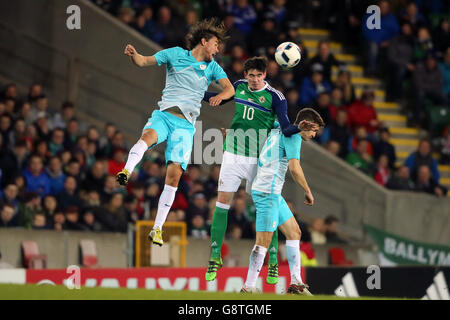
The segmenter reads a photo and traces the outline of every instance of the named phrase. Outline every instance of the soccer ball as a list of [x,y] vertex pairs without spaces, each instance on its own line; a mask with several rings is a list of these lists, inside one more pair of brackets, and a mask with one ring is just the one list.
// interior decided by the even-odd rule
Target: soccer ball
[[295,66],[300,62],[301,58],[301,51],[299,47],[295,43],[291,42],[285,42],[280,44],[277,48],[275,52],[275,60],[281,67],[286,68],[291,68]]

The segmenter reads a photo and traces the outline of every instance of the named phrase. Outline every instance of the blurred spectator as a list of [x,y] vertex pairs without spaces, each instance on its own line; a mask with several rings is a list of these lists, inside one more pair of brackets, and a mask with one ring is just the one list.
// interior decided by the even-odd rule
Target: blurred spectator
[[227,13],[224,18],[223,22],[225,27],[227,31],[227,35],[230,37],[227,41],[225,45],[226,45],[225,51],[229,53],[234,45],[238,45],[243,48],[246,48],[246,41],[245,37],[239,30],[234,27],[234,17],[231,13]]
[[74,206],[78,208],[82,208],[84,204],[82,200],[79,196],[77,189],[77,182],[74,176],[67,176],[65,181],[64,184],[64,188],[58,196],[57,198],[60,205],[63,210],[68,207]]
[[5,203],[2,207],[0,217],[0,227],[15,227],[19,226],[18,223],[18,219],[14,219],[14,208],[11,204]]
[[117,16],[120,21],[128,25],[130,25],[133,20],[134,14],[135,16],[135,12],[132,8],[123,6],[125,7],[121,7],[118,11],[118,16]]
[[154,29],[153,36],[152,40],[165,47],[171,47],[179,45],[182,45],[183,41],[182,39],[184,35],[183,33],[183,29],[178,27],[172,16],[172,12],[170,8],[166,6],[161,6],[158,11],[158,19]]
[[317,53],[309,62],[311,66],[318,64],[322,66],[323,74],[323,79],[331,84],[331,78],[332,66],[336,66],[339,67],[342,63],[338,61],[330,50],[328,41],[322,40],[318,42]]
[[116,176],[111,175],[106,176],[106,177],[103,189],[100,193],[101,198],[101,202],[104,203],[109,202],[112,195],[115,193],[120,191],[118,184],[116,180]]
[[227,68],[227,74],[229,78],[229,80],[233,83],[240,79],[244,78],[243,77],[244,65],[243,67],[244,62],[243,60],[235,59],[234,58],[231,62],[231,66],[229,71]]
[[28,150],[25,141],[17,141],[12,152],[7,148],[2,148],[3,143],[3,139],[0,134],[0,179],[1,185],[4,185],[10,181],[14,176],[23,171],[27,163]]
[[362,139],[358,141],[356,151],[351,152],[347,155],[346,160],[349,164],[368,175],[372,176],[373,172],[373,160],[369,153],[367,152],[368,146],[369,141],[366,139]]
[[450,125],[448,125],[444,131],[443,136],[441,140],[441,163],[446,164],[450,164]]
[[230,239],[234,240],[238,240],[242,239],[243,231],[241,226],[237,224],[232,224],[231,226],[230,224],[228,235]]
[[400,21],[409,23],[416,31],[419,26],[426,24],[426,20],[422,13],[420,13],[417,6],[415,2],[411,2],[406,6],[405,10],[400,11]]
[[140,181],[135,181],[131,186],[129,194],[135,196],[137,202],[136,207],[134,210],[136,211],[139,217],[143,217],[144,211],[145,195],[144,184]]
[[208,233],[206,225],[204,216],[200,214],[195,214],[192,218],[190,224],[189,222],[190,227],[188,231],[189,231],[189,235],[193,237],[194,238],[203,239],[207,239],[208,237]]
[[52,127],[55,128],[60,128],[64,130],[67,126],[68,122],[75,116],[75,111],[74,104],[68,101],[66,101],[62,103],[61,107],[61,111],[53,116],[52,123]]
[[30,114],[30,118],[31,122],[35,122],[38,118],[39,115],[45,115],[47,114],[48,102],[48,97],[44,94],[42,94],[36,98],[35,102],[32,106],[32,108]]
[[65,134],[64,145],[65,149],[72,151],[76,144],[76,142],[79,132],[79,124],[77,119],[75,118],[71,118],[68,122],[65,130]]
[[65,230],[67,229],[66,224],[66,219],[64,214],[60,210],[53,215],[53,229],[59,231]]
[[419,145],[417,151],[412,152],[405,161],[405,165],[409,168],[412,180],[416,182],[417,180],[417,176],[419,167],[423,165],[427,165],[431,171],[433,180],[439,184],[440,176],[438,169],[438,164],[436,160],[432,157],[431,150],[431,144],[427,139],[423,139],[419,141]]
[[361,99],[354,102],[348,108],[348,123],[354,131],[356,127],[360,126],[364,126],[368,133],[371,134],[375,132],[378,128],[380,123],[377,119],[377,115],[376,111],[374,107],[374,101],[375,97],[373,91],[365,91],[362,95]]
[[339,222],[338,218],[332,215],[328,215],[324,220],[325,230],[326,242],[329,243],[347,243],[348,241],[339,236],[337,231],[338,227],[338,222]]
[[108,162],[108,174],[110,175],[114,175],[114,176],[124,168],[125,164],[126,150],[122,148],[116,148],[113,152],[113,156]]
[[66,177],[62,170],[62,164],[60,158],[56,156],[54,156],[50,158],[48,167],[46,168],[46,172],[50,180],[50,194],[55,195],[57,195],[63,190]]
[[106,174],[103,165],[103,163],[99,161],[95,161],[90,170],[87,173],[85,179],[84,179],[81,187],[85,190],[94,190],[98,192],[101,192],[103,188],[105,181]]
[[32,192],[28,192],[25,196],[24,201],[19,203],[18,213],[19,215],[19,225],[24,228],[31,229],[35,214],[42,211],[41,204],[41,198],[38,193]]
[[18,187],[14,184],[12,183],[8,183],[2,191],[0,188],[0,205],[5,204],[9,204],[13,206],[14,210],[14,216],[13,218],[18,220],[18,205],[19,203],[17,198],[18,196],[19,191]]
[[48,119],[48,114],[44,112],[40,112],[37,114],[37,118],[35,122],[34,122],[36,130],[37,136],[41,141],[48,141],[50,138],[51,130]]
[[443,62],[439,63],[439,67],[443,78],[443,92],[444,98],[446,101],[447,106],[450,106],[450,45],[445,52],[445,54]]
[[330,100],[330,104],[329,108],[330,112],[330,121],[335,121],[336,119],[337,111],[341,109],[344,109],[346,113],[346,111],[343,98],[343,92],[341,88],[337,87],[336,87],[331,91]]
[[40,230],[49,229],[47,222],[46,216],[43,212],[39,212],[34,215],[32,226],[32,229],[36,230]]
[[8,148],[10,147],[9,142],[9,135],[11,131],[12,127],[12,120],[11,116],[5,113],[0,116],[0,132],[2,139],[2,147],[3,149]]
[[360,126],[355,129],[355,134],[351,137],[350,142],[349,149],[350,151],[354,151],[357,149],[357,145],[360,140],[364,139],[368,140],[367,149],[368,154],[372,156],[374,155],[373,146],[369,136],[364,126]]
[[398,32],[399,28],[397,20],[394,14],[390,12],[390,5],[388,0],[382,0],[378,2],[381,16],[380,21],[380,29],[375,28],[369,29],[370,24],[368,20],[372,15],[368,14],[365,15],[362,21],[362,29],[366,44],[365,42],[367,53],[367,73],[370,75],[374,75],[377,69],[378,56],[380,52],[380,50],[385,49],[389,46],[389,42]]
[[266,80],[271,86],[275,88],[281,86],[282,81],[281,79],[280,72],[280,68],[278,64],[273,60],[269,60],[268,63],[266,72],[267,76],[266,75]]
[[270,12],[266,12],[263,17],[260,26],[254,28],[250,37],[249,36],[251,50],[255,55],[262,56],[262,55],[271,56],[275,53],[276,46],[278,41],[278,33],[276,28],[276,24],[275,15]]
[[48,195],[44,197],[42,202],[43,204],[42,208],[45,215],[47,219],[47,221],[52,220],[54,215],[57,211],[59,211],[57,199],[52,195]]
[[138,204],[138,198],[133,194],[131,194],[124,197],[124,206],[126,217],[127,217],[127,221],[135,223],[137,221],[142,219],[139,219],[143,216],[143,212],[141,215],[137,212]]
[[103,231],[102,225],[97,221],[96,222],[95,217],[92,211],[88,209],[83,213],[82,218],[81,226],[82,230],[89,231],[93,231],[97,232],[99,231]]
[[389,161],[387,155],[383,154],[381,154],[378,159],[377,161],[377,165],[375,171],[374,178],[377,183],[385,187],[390,177]]
[[317,105],[313,105],[315,106],[313,107],[320,115],[325,122],[326,123],[330,123],[331,116],[330,115],[330,96],[328,92],[324,91],[324,92],[319,93],[317,100]]
[[339,144],[340,148],[339,149],[339,157],[345,158],[348,152],[348,146],[351,134],[350,130],[347,124],[347,111],[342,108],[337,111],[336,121],[333,121],[328,125],[324,128],[323,133],[320,138],[322,143],[326,142],[330,140],[335,141]]
[[255,11],[252,5],[248,4],[248,0],[236,0],[235,3],[228,8],[228,12],[232,14],[234,18],[234,26],[241,32],[246,36],[252,31],[253,25],[257,21],[257,16]]
[[286,4],[286,0],[273,0],[271,4],[268,5],[267,11],[271,13],[274,17],[275,22],[279,25],[283,22],[287,15],[287,10],[285,6]]
[[416,61],[419,61],[425,59],[427,55],[433,51],[434,50],[434,46],[432,40],[429,30],[425,27],[422,27],[418,29],[417,33],[417,37],[415,43],[414,52],[413,56]]
[[33,122],[31,118],[31,106],[30,102],[23,102],[23,103],[20,108],[19,115],[19,116],[23,118],[27,126],[31,124]]
[[87,194],[85,200],[86,205],[91,208],[100,206],[101,204],[101,200],[99,192],[95,190],[91,190],[87,192]]
[[311,66],[312,76],[304,79],[299,91],[299,100],[298,102],[301,107],[308,107],[317,100],[319,94],[324,91],[331,92],[331,87],[330,83],[323,78],[323,67],[319,64],[315,64]]
[[30,86],[28,94],[28,101],[31,103],[35,103],[39,96],[40,98],[41,94],[42,96],[43,90],[42,84],[38,83],[34,83]]
[[438,56],[443,57],[450,46],[450,25],[449,18],[447,18],[443,17],[440,22],[438,26],[435,30],[433,34],[433,42],[435,45],[435,49],[437,53]]
[[2,98],[6,100],[7,99],[17,100],[18,96],[17,88],[16,84],[12,83],[10,83],[6,85],[3,93]]
[[296,119],[297,114],[300,109],[297,103],[299,98],[299,94],[297,88],[292,88],[287,91],[287,92],[285,96],[287,101],[288,115],[288,117],[291,123],[294,123]]
[[247,218],[246,208],[246,204],[245,200],[241,197],[235,197],[234,202],[229,213],[228,220],[228,225],[229,227],[234,224],[239,225],[242,229],[242,238],[252,238],[251,224],[249,222]]
[[79,220],[79,211],[78,207],[74,206],[68,206],[64,209],[65,221],[65,225],[67,230],[83,230],[83,228]]
[[397,101],[402,98],[403,88],[403,81],[409,72],[413,72],[415,68],[413,61],[414,40],[413,31],[410,22],[404,22],[401,26],[401,32],[391,40],[387,53],[390,64],[392,68],[391,72],[388,73],[390,77],[390,85],[386,88],[390,89],[388,94],[390,99]]
[[337,141],[331,140],[330,140],[325,143],[325,149],[332,154],[337,157],[339,156],[340,150],[340,145]]
[[102,136],[99,140],[99,148],[102,149],[102,154],[105,155],[109,154],[113,137],[117,130],[115,126],[111,123],[107,123],[105,126],[104,131]]
[[429,166],[425,165],[420,165],[418,168],[417,179],[416,184],[415,191],[421,192],[425,192],[431,194],[441,197],[446,195],[448,190],[443,186],[436,183],[431,174]]
[[36,155],[32,155],[30,159],[28,168],[23,171],[24,175],[26,179],[27,191],[36,192],[42,197],[50,193],[51,188],[50,187],[50,179],[47,174],[43,169],[43,162],[42,158]]
[[379,155],[385,154],[388,158],[388,162],[390,169],[394,168],[396,160],[395,147],[389,142],[390,138],[390,133],[388,128],[381,128],[379,131],[379,140],[377,141],[373,144],[374,150],[374,157],[376,160],[381,156]]
[[158,206],[159,196],[161,192],[159,184],[155,183],[151,183],[153,184],[148,185],[145,192],[145,208],[144,217],[149,217],[143,219],[148,219],[156,215],[156,213]]
[[205,221],[208,219],[209,215],[209,209],[207,200],[204,194],[199,192],[193,195],[192,200],[186,212],[186,219],[188,223],[188,227],[190,227],[190,223],[195,215],[201,215]]
[[408,167],[404,165],[397,169],[397,170],[395,174],[389,178],[388,182],[386,183],[386,187],[393,190],[397,190],[412,191],[415,189],[415,185],[413,181],[411,180],[410,175],[410,171]]
[[127,220],[126,213],[123,207],[123,195],[120,193],[114,193],[107,204],[101,207],[96,208],[92,209],[96,220],[101,223],[105,231],[116,232],[127,232]]
[[17,141],[21,141],[25,139],[26,131],[26,126],[25,121],[23,118],[19,117],[20,118],[17,118],[12,129],[9,134],[9,146],[14,146]]
[[321,218],[315,218],[312,223],[310,227],[311,241],[314,244],[325,244],[327,240],[325,233],[325,229],[324,220]]
[[217,195],[217,188],[219,179],[220,171],[220,165],[212,165],[210,169],[209,175],[207,180],[204,182],[205,191],[204,191],[207,198],[208,199],[209,199]]

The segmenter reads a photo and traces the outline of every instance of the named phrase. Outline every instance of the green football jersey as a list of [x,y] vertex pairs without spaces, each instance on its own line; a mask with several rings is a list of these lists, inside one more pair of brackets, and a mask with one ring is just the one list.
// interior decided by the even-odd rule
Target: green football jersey
[[247,80],[239,80],[234,83],[235,91],[235,113],[230,127],[227,133],[224,145],[224,150],[238,155],[243,155],[249,157],[258,157],[261,149],[271,129],[272,129],[277,116],[275,110],[276,106],[286,102],[284,97],[281,92],[273,88],[267,83],[261,90],[255,91],[250,90]]

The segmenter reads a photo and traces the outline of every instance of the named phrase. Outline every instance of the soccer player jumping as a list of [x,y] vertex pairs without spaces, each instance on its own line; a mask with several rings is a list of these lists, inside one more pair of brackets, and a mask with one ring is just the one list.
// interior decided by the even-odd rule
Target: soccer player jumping
[[141,67],[166,64],[166,82],[161,101],[158,102],[159,110],[154,110],[143,129],[141,137],[131,149],[124,169],[116,177],[120,185],[126,185],[131,174],[147,150],[167,140],[165,155],[167,168],[164,190],[160,197],[154,226],[149,234],[149,238],[154,244],[163,245],[162,228],[175,197],[179,181],[190,159],[193,144],[194,126],[196,119],[200,115],[201,102],[210,83],[217,80],[224,90],[209,100],[210,106],[218,106],[223,100],[234,96],[234,88],[221,67],[214,61],[213,57],[218,51],[218,44],[226,38],[223,24],[219,25],[216,19],[202,21],[193,26],[186,37],[188,50],[177,47],[162,50],[151,56],[141,56],[132,45],[127,45],[124,53],[129,56],[134,64]]
[[250,255],[250,262],[246,282],[241,292],[255,292],[257,279],[261,270],[267,250],[272,239],[273,232],[278,228],[286,236],[286,251],[291,277],[291,282],[287,292],[292,294],[311,295],[306,284],[304,284],[301,275],[300,243],[301,231],[294,217],[281,193],[285,180],[285,175],[288,167],[294,179],[305,191],[305,204],[312,206],[314,202],[314,198],[306,180],[300,162],[300,154],[302,141],[308,141],[315,136],[319,129],[324,126],[324,121],[318,113],[309,107],[298,112],[294,125],[298,125],[301,130],[301,123],[305,120],[316,125],[289,137],[285,137],[279,129],[272,130],[261,151],[258,161],[257,175],[252,185],[252,196],[256,209],[256,243]]
[[[230,128],[227,132],[218,185],[218,197],[211,227],[211,255],[205,277],[207,281],[215,280],[218,270],[222,267],[221,249],[227,226],[228,212],[235,193],[244,179],[247,181],[247,192],[250,193],[250,188],[257,172],[257,160],[262,147],[277,118],[280,124],[282,134],[288,137],[301,131],[298,127],[291,124],[287,115],[287,103],[282,93],[274,88],[265,80],[267,65],[267,59],[263,57],[253,57],[244,62],[244,79],[239,80],[234,83],[235,93],[234,97],[235,107],[235,113]],[[278,243],[277,231],[275,230],[269,252],[269,270],[266,282],[274,285],[278,280],[278,265],[277,261]],[[204,101],[210,99],[215,93],[206,92]]]

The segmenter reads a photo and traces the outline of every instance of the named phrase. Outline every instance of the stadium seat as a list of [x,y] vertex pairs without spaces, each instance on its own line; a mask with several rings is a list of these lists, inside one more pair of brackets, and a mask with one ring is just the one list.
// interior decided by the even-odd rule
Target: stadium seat
[[82,239],[84,240],[80,240],[79,247],[80,259],[80,263],[82,267],[89,268],[98,267],[98,257],[96,249],[96,245],[94,241],[92,240]]
[[47,259],[46,255],[39,253],[39,249],[37,243],[33,241],[28,240],[21,243],[22,259],[22,263],[24,268],[33,269],[46,269],[46,263]]
[[339,266],[348,265],[353,265],[353,261],[349,260],[346,259],[345,253],[343,249],[338,247],[332,247],[328,249],[329,256],[329,260],[331,265],[341,265]]

